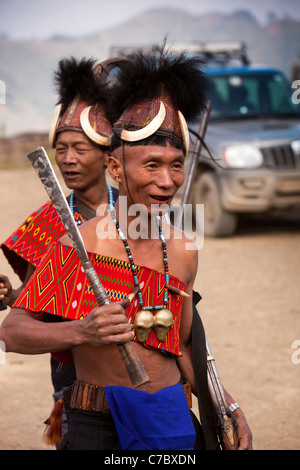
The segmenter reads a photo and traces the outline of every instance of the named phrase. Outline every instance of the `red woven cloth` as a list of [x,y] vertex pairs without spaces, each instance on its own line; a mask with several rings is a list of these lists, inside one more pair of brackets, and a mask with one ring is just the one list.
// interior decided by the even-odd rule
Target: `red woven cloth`
[[[52,243],[44,257],[37,267],[35,272],[14,305],[16,307],[25,309],[33,314],[47,313],[53,315],[57,315],[65,319],[77,320],[85,317],[98,304],[96,299],[74,248],[57,243]],[[122,301],[132,291],[134,284],[130,263],[89,252],[89,257],[111,301]],[[172,312],[174,320],[174,326],[170,329],[165,342],[159,342],[153,329],[144,346],[162,350],[180,356],[179,343],[179,330],[183,297],[169,292],[167,308]],[[144,306],[163,305],[165,280],[165,274],[148,268],[144,266],[136,266],[137,275],[142,294]],[[127,320],[131,323],[135,314],[140,308],[137,295],[126,310]],[[186,288],[185,284],[175,277],[170,275],[168,283],[182,290]]]
[[[56,241],[66,233],[63,225],[52,203],[49,201],[40,208],[31,214],[24,222],[1,246],[2,249],[9,263],[22,281],[24,281],[27,269],[28,262],[36,266],[44,255],[52,241]],[[76,218],[80,217],[77,211],[74,214]]]

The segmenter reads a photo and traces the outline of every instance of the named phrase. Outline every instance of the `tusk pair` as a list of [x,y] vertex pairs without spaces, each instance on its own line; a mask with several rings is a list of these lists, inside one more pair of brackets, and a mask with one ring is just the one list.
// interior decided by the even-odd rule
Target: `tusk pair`
[[[97,144],[107,146],[110,144],[110,137],[99,134],[94,130],[90,124],[89,119],[89,112],[92,106],[84,108],[80,115],[80,123],[84,132],[91,140]],[[58,104],[55,108],[50,126],[49,135],[49,142],[52,148],[55,148],[55,143],[58,121],[59,121],[62,105],[63,104]]]
[[[141,129],[133,131],[123,129],[121,133],[121,139],[130,142],[134,142],[145,139],[149,137],[155,133],[161,126],[165,118],[166,110],[164,104],[160,101],[160,108],[157,114],[148,125]],[[190,141],[189,137],[189,133],[186,121],[182,113],[178,110],[178,116],[184,144],[185,152],[185,156],[187,155],[189,148]]]
[[[135,142],[146,138],[154,134],[160,127],[165,119],[166,111],[164,104],[160,101],[160,108],[157,114],[149,124],[143,128],[135,131],[131,131],[123,129],[121,133],[121,139],[130,142]],[[80,116],[80,122],[83,130],[90,139],[97,144],[106,146],[110,144],[110,137],[103,136],[95,131],[90,124],[89,119],[89,112],[92,106],[84,108]],[[58,104],[55,108],[50,126],[49,135],[49,141],[52,148],[55,148],[55,143],[57,126],[61,112],[62,104]],[[178,111],[179,122],[180,124],[186,156],[188,152],[190,143],[189,133],[186,121],[182,113]]]

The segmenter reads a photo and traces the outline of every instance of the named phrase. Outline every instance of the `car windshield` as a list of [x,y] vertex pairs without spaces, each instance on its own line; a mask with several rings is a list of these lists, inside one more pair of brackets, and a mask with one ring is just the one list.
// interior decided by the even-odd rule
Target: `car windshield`
[[210,119],[259,117],[264,116],[296,116],[300,117],[300,111],[299,106],[292,103],[292,95],[293,89],[283,74],[279,73],[265,73],[238,74],[234,73],[224,75],[210,74],[211,84],[209,98],[212,104],[211,114]]

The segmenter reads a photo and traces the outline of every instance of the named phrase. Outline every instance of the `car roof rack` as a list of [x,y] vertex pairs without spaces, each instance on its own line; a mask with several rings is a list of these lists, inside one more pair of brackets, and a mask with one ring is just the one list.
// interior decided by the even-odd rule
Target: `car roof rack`
[[237,60],[241,61],[243,65],[249,65],[250,61],[248,57],[245,44],[242,42],[208,42],[204,43],[195,41],[188,43],[179,43],[175,45],[175,49],[185,51],[204,58],[205,59],[222,61]]
[[[192,42],[180,43],[175,43],[172,48],[173,49],[179,51],[185,51],[190,54],[199,56],[208,61],[211,60],[226,62],[233,60],[238,60],[244,65],[249,65],[250,61],[248,57],[245,44],[242,42],[204,42],[190,41]],[[148,46],[139,47],[135,46],[112,46],[110,49],[110,57],[119,56],[123,56],[130,57],[138,48],[146,52],[151,48]]]

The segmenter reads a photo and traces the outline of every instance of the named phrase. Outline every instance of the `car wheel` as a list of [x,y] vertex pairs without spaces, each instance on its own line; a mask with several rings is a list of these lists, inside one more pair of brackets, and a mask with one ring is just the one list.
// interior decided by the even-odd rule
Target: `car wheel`
[[238,218],[237,214],[231,213],[224,210],[221,205],[221,200],[216,175],[211,172],[204,172],[197,176],[192,190],[193,194],[192,198],[193,204],[204,204],[204,235],[211,237],[231,236],[236,230]]

